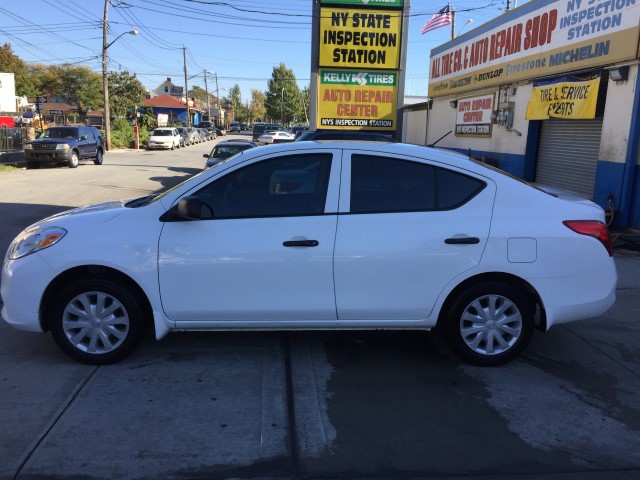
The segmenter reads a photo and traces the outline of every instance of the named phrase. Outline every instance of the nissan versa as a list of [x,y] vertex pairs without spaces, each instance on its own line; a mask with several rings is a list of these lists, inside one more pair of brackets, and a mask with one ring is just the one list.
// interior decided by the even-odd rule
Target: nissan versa
[[603,210],[592,202],[567,193],[535,187],[488,166],[456,154],[413,145],[373,142],[299,142],[244,150],[163,193],[72,210],[47,218],[25,229],[10,245],[2,267],[2,317],[15,328],[36,332],[49,331],[61,349],[75,360],[93,364],[114,363],[132,352],[148,328],[153,328],[158,339],[175,330],[372,329],[428,330],[438,325],[459,357],[480,365],[497,365],[513,359],[526,348],[536,327],[544,331],[558,324],[600,315],[614,304],[617,275]]

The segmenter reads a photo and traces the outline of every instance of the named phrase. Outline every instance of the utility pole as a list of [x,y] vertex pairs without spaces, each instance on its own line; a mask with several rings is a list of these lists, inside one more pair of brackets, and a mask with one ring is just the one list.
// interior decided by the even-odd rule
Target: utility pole
[[108,12],[109,0],[105,0],[104,6],[103,29],[102,67],[103,93],[104,104],[103,115],[103,120],[105,132],[105,137],[106,149],[107,151],[111,149],[110,116],[109,103],[108,82],[107,71],[107,51],[108,45],[107,38]]
[[183,46],[183,54],[184,68],[185,90],[185,95],[186,111],[187,117],[186,122],[187,120],[187,126],[190,126],[191,122],[190,121],[190,111],[189,107],[188,86],[187,68],[186,55],[186,47]]
[[222,115],[220,103],[219,88],[217,72],[215,75],[216,87],[216,91],[218,115],[218,125],[222,126],[223,125],[222,120]]
[[208,89],[207,75],[207,71],[205,69],[204,71],[205,89],[206,93],[207,113],[207,120],[211,121],[210,120],[210,99]]

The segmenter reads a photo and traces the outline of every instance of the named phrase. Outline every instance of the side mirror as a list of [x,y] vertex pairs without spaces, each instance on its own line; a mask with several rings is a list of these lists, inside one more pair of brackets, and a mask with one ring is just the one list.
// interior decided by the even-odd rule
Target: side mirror
[[208,159],[209,158],[209,154],[203,154],[203,157]]
[[87,140],[88,137],[86,135],[82,135],[80,138],[80,140]]
[[181,217],[192,220],[202,219],[202,203],[198,197],[193,196],[189,196],[181,199],[178,204],[178,213]]

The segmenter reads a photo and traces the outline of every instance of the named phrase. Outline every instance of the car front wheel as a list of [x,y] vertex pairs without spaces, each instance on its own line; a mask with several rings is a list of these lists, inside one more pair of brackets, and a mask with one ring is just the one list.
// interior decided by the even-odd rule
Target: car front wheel
[[77,168],[79,164],[79,160],[78,153],[75,151],[71,151],[68,163],[69,168]]
[[87,277],[75,281],[62,288],[52,305],[49,323],[53,338],[61,350],[70,357],[83,363],[98,365],[104,365],[116,362],[130,354],[143,338],[145,325],[143,313],[135,296],[119,282],[107,277]]
[[446,319],[445,330],[449,343],[455,352],[464,359],[474,364],[484,366],[495,366],[503,364],[517,357],[527,346],[533,336],[535,317],[535,306],[526,295],[510,284],[490,281],[477,284],[462,291],[450,306]]

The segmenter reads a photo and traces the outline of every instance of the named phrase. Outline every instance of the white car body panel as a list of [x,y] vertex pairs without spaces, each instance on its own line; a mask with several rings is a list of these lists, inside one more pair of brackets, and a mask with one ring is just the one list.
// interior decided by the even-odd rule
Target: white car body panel
[[[562,220],[604,220],[603,210],[587,200],[553,197],[451,153],[407,145],[357,142],[300,142],[261,149],[250,149],[230,161],[202,172],[145,207],[127,208],[120,202],[72,211],[43,220],[41,224],[65,228],[69,233],[55,245],[17,260],[5,259],[2,271],[3,318],[15,328],[40,332],[39,305],[46,286],[62,273],[78,266],[97,265],[115,269],[130,277],[145,292],[153,312],[157,338],[174,329],[233,329],[398,328],[427,329],[433,326],[448,295],[462,282],[478,275],[499,273],[521,278],[535,289],[546,312],[547,326],[602,314],[614,303],[617,277],[613,260],[599,240],[573,232],[562,224]],[[163,223],[160,218],[168,209],[212,179],[248,163],[288,152],[332,152],[334,156],[324,215],[273,219],[206,221]],[[447,212],[424,212],[374,215],[380,223],[361,215],[349,215],[349,156],[354,150],[417,159],[424,154],[433,163],[483,178],[488,186],[473,200],[448,217]],[[282,248],[281,242],[298,237],[320,240],[320,248]],[[478,245],[441,245],[442,239],[461,234],[480,237]],[[426,235],[414,221],[438,226]],[[185,294],[191,303],[197,295],[203,296],[193,304],[182,304]],[[191,244],[191,234],[201,238]],[[218,300],[215,296],[219,290],[225,295]],[[207,262],[217,267],[209,272]],[[199,284],[184,279],[203,280]]]

